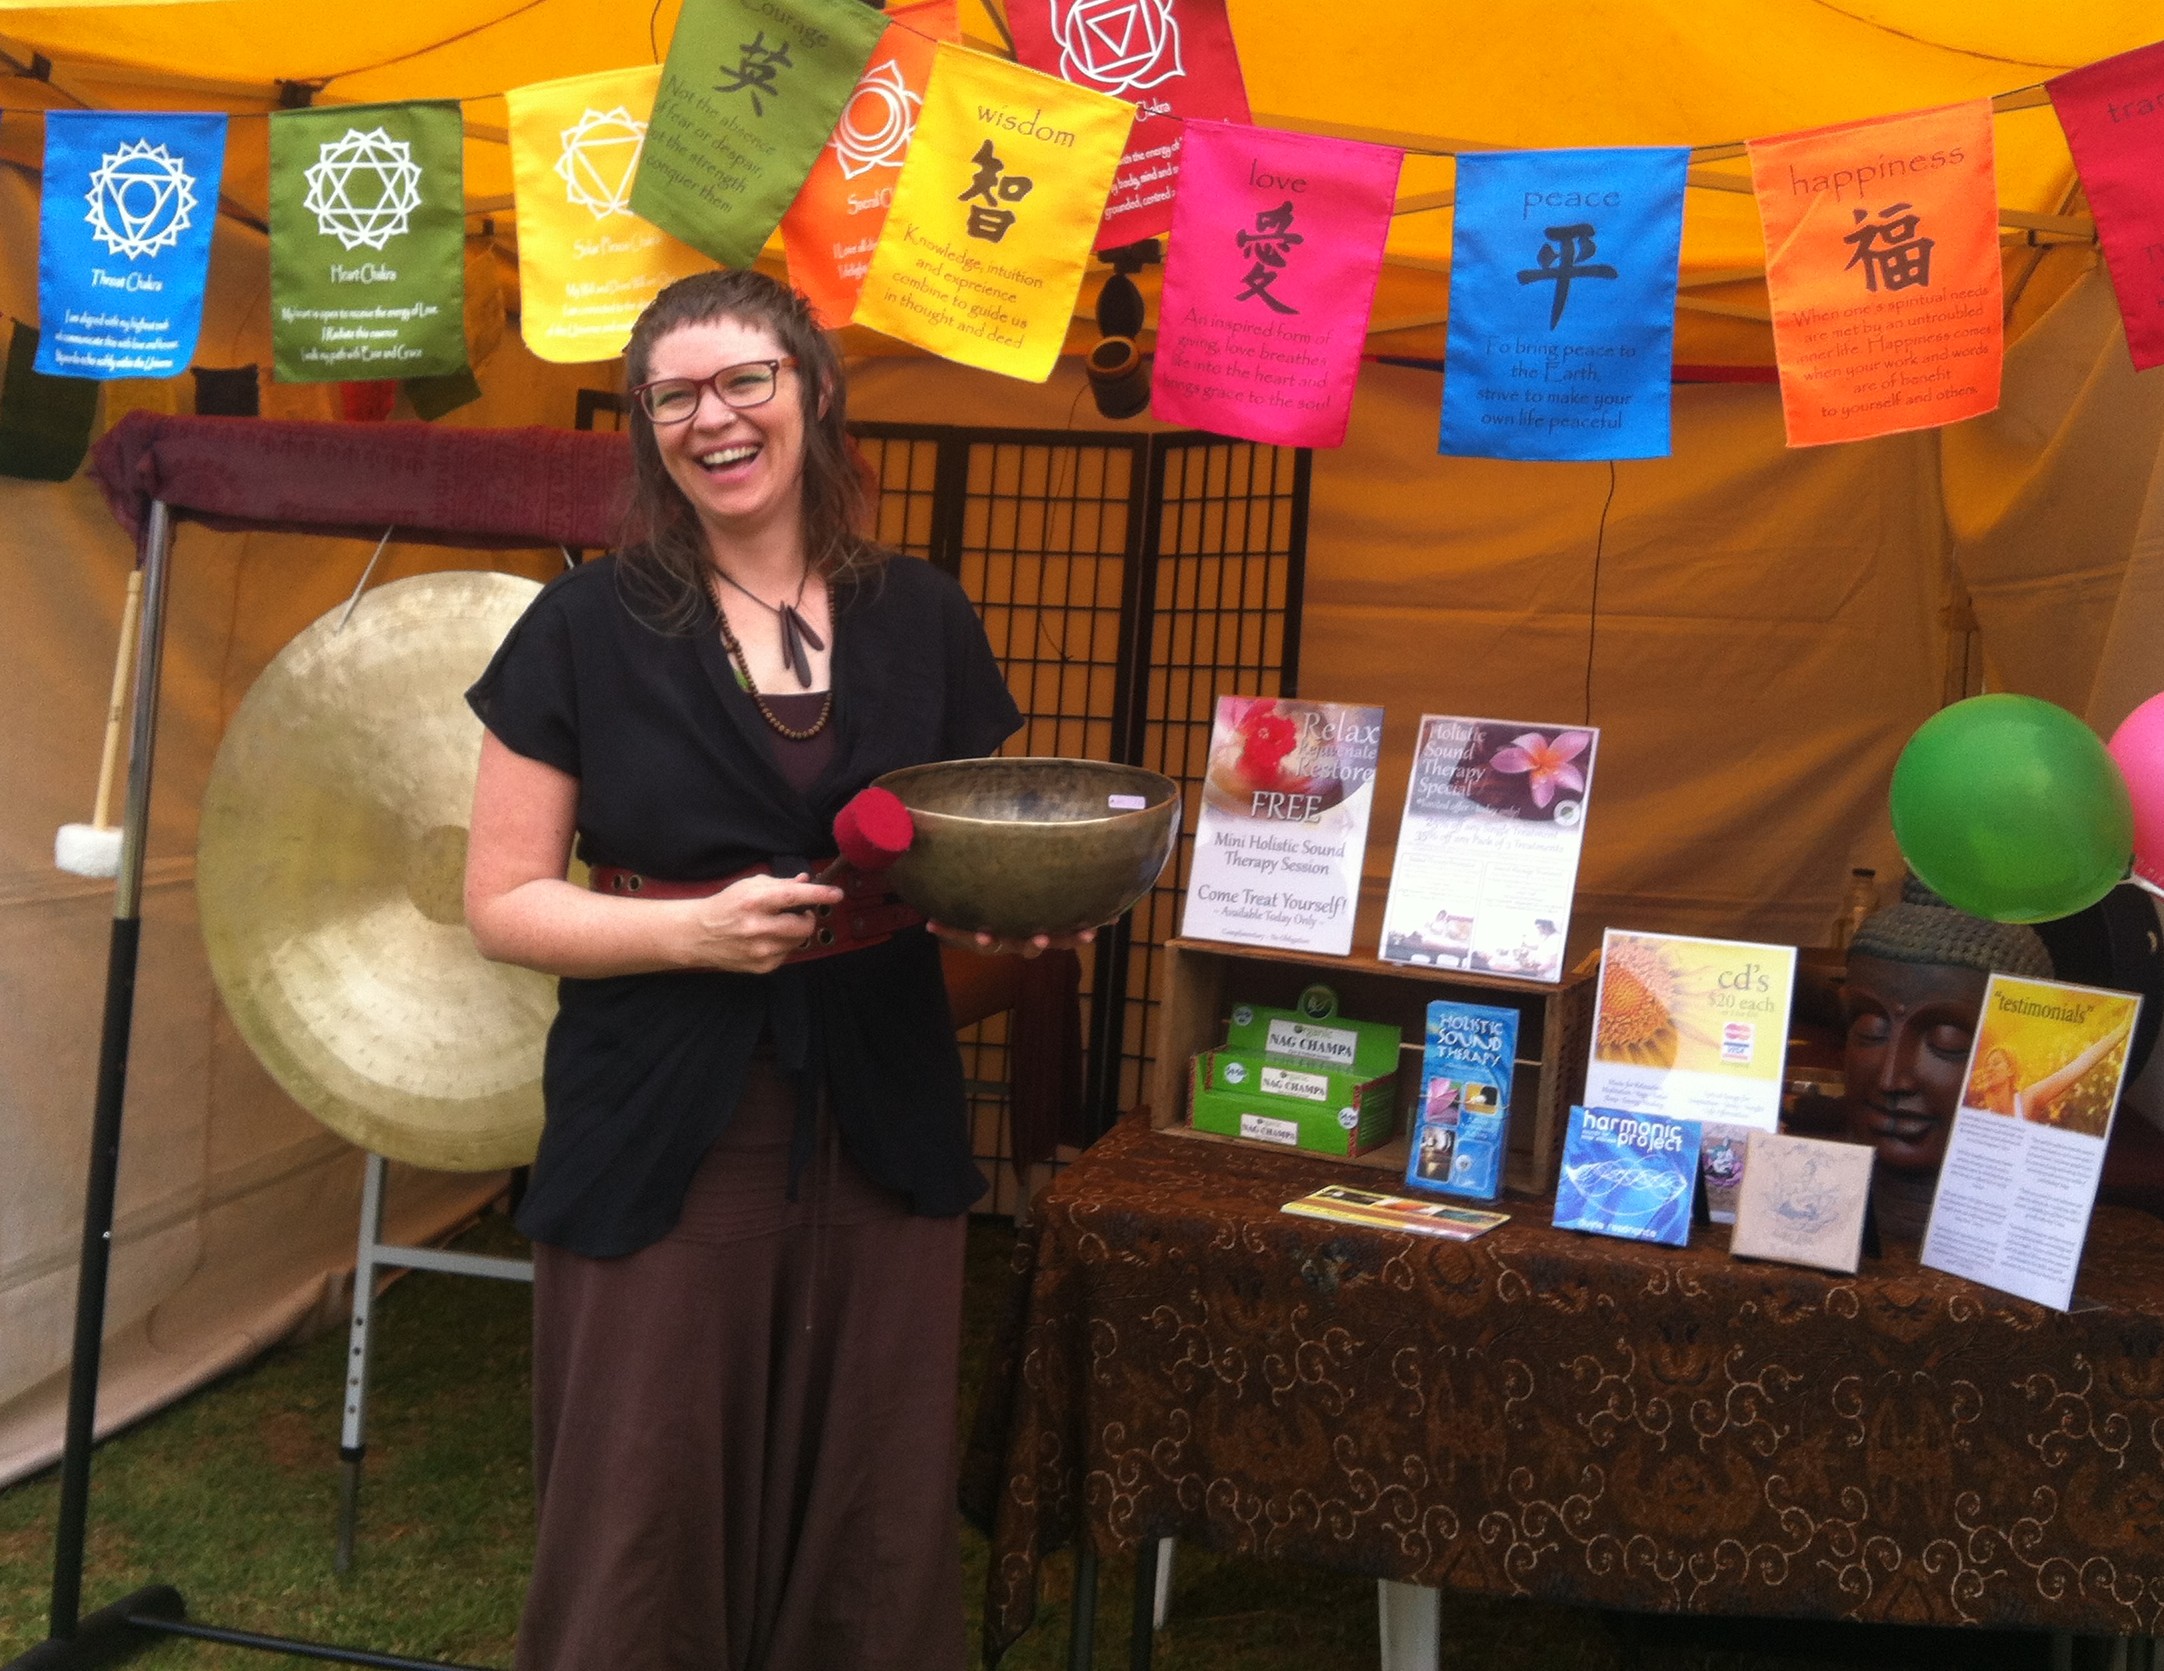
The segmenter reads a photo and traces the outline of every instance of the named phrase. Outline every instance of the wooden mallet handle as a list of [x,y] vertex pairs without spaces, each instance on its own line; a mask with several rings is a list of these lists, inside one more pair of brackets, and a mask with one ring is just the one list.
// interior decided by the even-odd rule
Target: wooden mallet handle
[[120,635],[113,675],[92,820],[94,828],[111,829],[109,816],[127,695],[128,679],[137,636],[141,602],[142,572],[139,566],[129,573],[120,627]]

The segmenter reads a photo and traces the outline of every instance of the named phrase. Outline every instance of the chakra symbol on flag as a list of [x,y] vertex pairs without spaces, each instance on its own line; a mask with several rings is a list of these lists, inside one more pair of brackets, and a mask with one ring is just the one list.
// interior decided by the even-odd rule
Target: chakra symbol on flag
[[195,182],[180,160],[162,146],[135,140],[101,156],[100,166],[91,173],[86,219],[94,238],[115,254],[132,259],[155,254],[177,243],[180,233],[191,226],[191,212],[196,205]]
[[553,167],[565,185],[568,203],[588,209],[597,221],[628,212],[631,188],[648,124],[632,117],[624,105],[603,113],[588,107],[574,126],[561,132],[561,155]]
[[829,142],[846,179],[852,179],[876,167],[898,164],[910,143],[921,96],[909,88],[898,63],[890,58],[865,74],[857,86]]
[[1112,94],[1123,96],[1153,88],[1185,74],[1181,59],[1179,27],[1172,11],[1173,0],[1049,0],[1052,28],[1061,50],[1060,75],[1071,81],[1086,82]]
[[337,237],[346,250],[362,246],[383,251],[391,238],[408,232],[411,214],[420,207],[421,167],[413,161],[410,142],[392,139],[382,127],[364,132],[349,128],[341,138],[321,144],[318,162],[304,172],[308,188],[303,206],[315,214],[320,234]]

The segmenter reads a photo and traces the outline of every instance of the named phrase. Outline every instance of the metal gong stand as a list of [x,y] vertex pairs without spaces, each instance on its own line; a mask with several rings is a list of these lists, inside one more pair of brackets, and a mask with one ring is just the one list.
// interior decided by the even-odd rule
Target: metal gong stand
[[170,1636],[295,1657],[403,1671],[488,1671],[484,1668],[233,1629],[192,1619],[179,1589],[167,1583],[145,1585],[85,1617],[81,1609],[92,1456],[129,1052],[141,931],[141,901],[173,534],[173,514],[164,499],[151,500],[139,550],[144,577],[140,644],[133,695],[131,749],[110,939],[81,1247],[47,1637],[0,1671],[81,1671],[122,1663]]

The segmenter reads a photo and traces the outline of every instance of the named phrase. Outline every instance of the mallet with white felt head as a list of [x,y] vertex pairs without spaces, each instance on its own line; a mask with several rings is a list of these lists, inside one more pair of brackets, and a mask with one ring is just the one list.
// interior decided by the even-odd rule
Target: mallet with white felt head
[[59,870],[91,878],[113,878],[118,875],[123,832],[109,822],[113,786],[117,770],[129,674],[132,666],[140,617],[142,573],[139,567],[129,574],[121,621],[92,820],[90,824],[66,823],[56,831],[54,861]]

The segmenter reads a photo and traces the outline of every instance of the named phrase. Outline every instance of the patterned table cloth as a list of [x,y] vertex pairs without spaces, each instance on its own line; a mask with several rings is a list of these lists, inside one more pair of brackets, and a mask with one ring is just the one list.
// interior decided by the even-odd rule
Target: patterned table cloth
[[1900,1248],[1853,1278],[1731,1259],[1719,1227],[1681,1251],[1553,1231],[1546,1204],[1512,1200],[1513,1223],[1466,1245],[1285,1216],[1281,1203],[1350,1174],[1340,1164],[1151,1132],[1132,1120],[1105,1137],[1038,1199],[1018,1250],[1013,1303],[980,1402],[964,1472],[964,1505],[991,1534],[985,1649],[996,1658],[1033,1620],[1039,1560],[1084,1531],[1102,1556],[1169,1534],[1217,1548],[1457,1590],[1627,1608],[2164,1635],[2164,1223],[2124,1209],[2098,1209],[2075,1313],[2064,1315],[1921,1267]]

